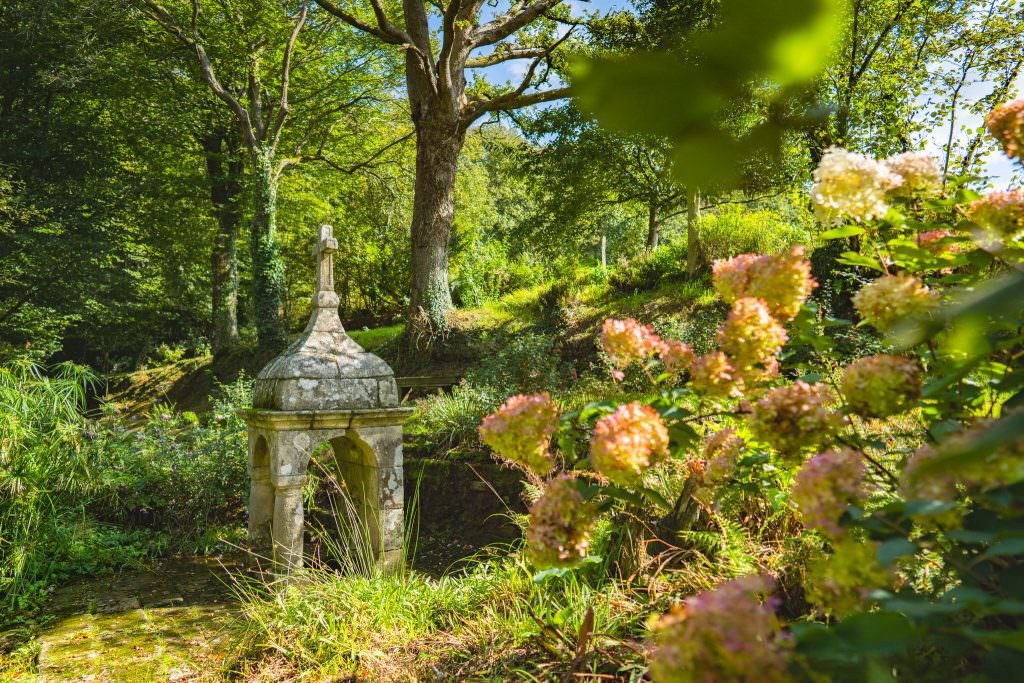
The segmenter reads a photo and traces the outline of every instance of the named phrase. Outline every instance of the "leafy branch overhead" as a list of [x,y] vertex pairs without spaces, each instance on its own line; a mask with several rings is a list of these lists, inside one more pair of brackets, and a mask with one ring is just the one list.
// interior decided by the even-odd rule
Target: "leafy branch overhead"
[[[657,134],[672,140],[675,172],[684,185],[704,188],[735,185],[743,163],[760,155],[779,156],[784,134],[806,124],[813,112],[804,105],[807,89],[830,59],[840,26],[837,0],[735,0],[725,4],[712,29],[692,36],[672,52],[652,52],[624,57],[608,56],[577,62],[572,80],[582,105],[595,113],[602,126],[621,132]],[[757,112],[736,120],[736,110],[746,103],[757,102]]]

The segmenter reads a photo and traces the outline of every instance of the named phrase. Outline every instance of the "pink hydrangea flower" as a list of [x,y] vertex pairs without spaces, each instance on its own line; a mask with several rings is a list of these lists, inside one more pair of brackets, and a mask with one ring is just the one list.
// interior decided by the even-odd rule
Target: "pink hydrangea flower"
[[956,462],[931,468],[925,467],[950,453],[966,448],[983,433],[997,424],[998,420],[981,420],[969,428],[949,437],[938,446],[925,445],[915,451],[908,460],[901,474],[901,486],[907,498],[952,501],[957,497],[959,484],[969,493],[1004,487],[1024,481],[1024,435],[996,449],[989,449],[985,456],[965,462]]
[[919,246],[935,255],[960,253],[961,249],[960,245],[954,242],[943,242],[947,238],[957,237],[957,233],[951,230],[943,229],[936,230],[923,232],[918,235],[917,241]]
[[949,502],[954,501],[958,493],[957,484],[958,478],[948,471],[934,471],[921,474],[921,467],[938,459],[941,454],[934,446],[926,444],[918,448],[908,459],[900,475],[900,486],[902,491],[907,498],[913,500],[931,500]]
[[787,642],[774,612],[775,600],[762,601],[758,596],[772,590],[773,582],[768,578],[752,575],[730,581],[692,597],[660,618],[655,627],[656,648],[651,661],[651,674],[655,683],[691,682],[696,683],[781,683],[787,680]]
[[706,440],[702,453],[702,458],[705,463],[703,467],[703,478],[706,485],[712,486],[726,480],[734,471],[739,457],[745,444],[742,438],[737,435],[735,429],[725,428],[717,431]]
[[834,617],[845,617],[857,611],[862,611],[873,590],[891,586],[891,571],[881,566],[877,560],[878,543],[847,534],[833,539],[831,543],[832,552],[813,558],[808,565],[804,584],[808,601],[817,608],[817,612]]
[[634,361],[643,361],[658,352],[662,343],[660,338],[654,331],[652,325],[641,325],[634,319],[619,320],[611,318],[604,320],[601,337],[601,344],[604,351],[619,370],[625,369]]
[[1024,161],[1024,99],[1019,99],[996,106],[986,119],[986,127],[992,135],[999,143],[1008,157]]
[[725,302],[730,304],[739,299],[750,295],[750,268],[761,257],[755,254],[742,254],[732,258],[715,260],[712,266],[713,282]]
[[817,285],[812,275],[804,246],[796,245],[789,250],[778,254],[758,256],[751,254],[744,254],[728,260],[717,260],[713,265],[713,276],[715,285],[725,302],[732,304],[742,298],[755,297],[764,301],[772,315],[781,322],[787,322],[797,315],[803,302]]
[[691,346],[683,342],[676,340],[664,340],[659,347],[659,355],[666,369],[672,372],[679,372],[688,369],[693,363],[695,356]]
[[740,392],[741,381],[735,368],[728,357],[722,351],[713,351],[695,359],[690,369],[692,387],[699,393],[710,398],[726,398],[738,396]]
[[881,276],[865,286],[854,295],[852,301],[859,315],[865,320],[880,330],[887,331],[895,324],[905,319],[921,315],[931,309],[935,302],[934,293],[917,278],[906,274]]
[[747,421],[751,431],[758,440],[769,444],[783,454],[799,453],[802,449],[818,446],[836,433],[844,423],[844,418],[829,406],[836,399],[831,389],[823,383],[809,384],[803,381],[797,381],[790,385],[775,388],[753,406]]
[[764,302],[759,299],[747,297],[736,301],[718,333],[718,340],[722,349],[731,359],[737,374],[747,383],[774,376],[779,368],[776,355],[788,339],[785,329],[773,318]]
[[838,222],[845,217],[860,222],[884,217],[889,209],[887,194],[902,184],[903,179],[883,163],[863,154],[853,153],[837,147],[827,149],[814,173],[814,184],[811,190],[812,202],[820,218],[826,222]]
[[984,197],[971,203],[967,212],[967,216],[990,234],[986,238],[1014,239],[1024,234],[1024,189],[1016,189],[1008,192],[991,192]]
[[861,358],[848,365],[844,370],[841,382],[841,390],[851,411],[863,417],[888,417],[908,410],[921,392],[921,382],[920,371],[916,362],[910,359],[886,354],[879,354]]
[[849,505],[859,501],[863,496],[866,467],[861,454],[851,449],[828,450],[811,458],[803,465],[797,474],[791,492],[792,498],[799,508],[805,524],[809,527],[835,537],[843,533],[838,521]]
[[911,196],[917,194],[932,194],[941,189],[942,181],[942,173],[937,159],[932,155],[919,151],[911,151],[892,156],[882,161],[887,168],[902,179],[902,183],[891,191],[894,195]]
[[595,515],[593,506],[586,502],[576,487],[573,479],[567,475],[562,475],[547,483],[543,494],[530,508],[527,535],[527,553],[530,560],[536,567],[559,567],[572,566],[588,554],[590,531],[594,523]]
[[540,476],[546,475],[553,468],[554,463],[548,449],[552,437],[558,426],[558,412],[548,392],[534,395],[518,395],[510,397],[496,412],[484,418],[479,429],[481,440],[492,448],[497,455]]
[[602,418],[596,423],[590,443],[590,450],[593,467],[610,481],[617,484],[631,484],[640,481],[647,469],[667,459],[669,455],[669,438],[668,431],[658,412],[649,406],[635,401],[619,406],[615,412]]

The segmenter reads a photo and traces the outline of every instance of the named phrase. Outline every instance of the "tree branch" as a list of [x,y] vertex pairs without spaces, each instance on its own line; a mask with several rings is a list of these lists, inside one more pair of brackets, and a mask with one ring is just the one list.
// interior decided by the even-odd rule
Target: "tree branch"
[[309,8],[308,3],[303,3],[299,16],[286,44],[282,60],[281,77],[280,99],[277,117],[270,135],[272,149],[276,147],[285,121],[290,111],[288,96],[291,62],[295,44],[306,20]]
[[302,162],[315,161],[323,162],[338,171],[350,175],[360,170],[374,166],[373,162],[389,150],[415,136],[415,130],[410,132],[382,147],[366,159],[356,164],[346,167],[339,164],[320,153],[313,155],[289,158],[281,161],[279,172],[288,166]]
[[476,47],[493,44],[507,37],[524,27],[542,14],[559,4],[563,0],[537,0],[523,9],[523,2],[517,3],[505,14],[471,32],[469,36],[471,46]]
[[324,10],[353,27],[364,32],[374,35],[386,43],[399,45],[404,44],[412,45],[412,40],[407,34],[392,23],[387,17],[380,0],[371,0],[377,24],[374,26],[345,11],[331,0],[316,0],[317,4]]
[[461,7],[461,0],[449,0],[448,7],[443,11],[442,28],[443,43],[438,57],[439,87],[441,91],[448,92],[451,86],[451,74],[452,66],[450,62],[453,51],[457,42],[461,42],[463,36],[457,33],[456,19]]
[[519,109],[536,104],[571,97],[571,90],[568,86],[525,94],[507,93],[488,100],[476,100],[466,107],[463,119],[466,123],[470,123],[477,118],[487,112]]
[[542,56],[548,53],[548,48],[540,47],[534,48],[511,48],[500,51],[496,50],[488,55],[468,59],[466,63],[466,68],[481,68],[495,65],[507,61]]
[[199,40],[198,30],[195,25],[199,8],[198,0],[193,0],[193,28],[191,37],[185,32],[171,14],[154,0],[142,0],[149,16],[182,44],[194,51],[199,62],[203,78],[214,94],[226,104],[235,116],[247,145],[251,151],[255,151],[258,143],[249,114],[237,99],[224,88],[217,78],[205,49]]
[[907,0],[907,2],[897,7],[897,10],[891,21],[886,25],[865,55],[860,65],[855,71],[851,80],[851,84],[855,84],[861,78],[873,59],[877,51],[888,36],[899,22],[902,16],[911,6],[914,0]]
[[[463,120],[467,125],[487,111],[503,110],[521,108],[533,104],[568,97],[570,88],[560,88],[525,95],[525,91],[534,85],[533,80],[534,74],[538,65],[549,57],[552,52],[571,36],[576,27],[573,27],[551,45],[545,48],[531,63],[524,77],[517,88],[511,92],[500,95],[488,100],[474,100],[464,107],[462,114]],[[543,82],[544,78],[539,80]]]

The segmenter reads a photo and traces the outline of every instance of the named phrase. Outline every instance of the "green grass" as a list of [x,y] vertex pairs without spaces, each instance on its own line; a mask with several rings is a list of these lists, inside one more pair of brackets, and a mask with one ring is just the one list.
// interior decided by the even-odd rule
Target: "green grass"
[[[588,582],[573,574],[537,582],[528,567],[515,555],[504,559],[470,558],[463,572],[432,578],[417,573],[361,575],[343,575],[330,571],[310,570],[300,589],[268,594],[253,586],[244,596],[243,623],[238,651],[243,657],[233,667],[242,672],[257,668],[263,656],[283,657],[291,668],[311,680],[340,675],[380,681],[429,679],[450,680],[477,680],[481,674],[492,680],[545,679],[544,673],[568,671],[576,654],[579,632],[589,610],[593,610],[597,644],[607,651],[644,634],[646,618],[652,607],[620,585],[607,580]],[[588,670],[600,659],[596,654],[589,659]]]
[[346,330],[350,337],[368,351],[374,352],[401,336],[404,330],[404,323],[394,325],[363,330]]

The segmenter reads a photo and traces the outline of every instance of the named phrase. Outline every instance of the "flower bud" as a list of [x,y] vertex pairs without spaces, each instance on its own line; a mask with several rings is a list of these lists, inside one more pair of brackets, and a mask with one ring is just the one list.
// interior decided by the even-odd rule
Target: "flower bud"
[[897,414],[908,410],[921,393],[921,380],[919,368],[915,362],[909,359],[885,354],[879,354],[858,359],[844,369],[841,384],[841,390],[851,411],[859,416],[881,418]]
[[668,431],[657,410],[635,401],[619,406],[615,412],[602,418],[596,423],[590,443],[591,460],[594,468],[611,482],[624,485],[639,482],[647,469],[667,459],[669,455],[669,438]]
[[546,475],[554,466],[553,460],[547,449],[558,426],[558,414],[548,392],[535,395],[518,395],[510,397],[496,412],[484,418],[479,429],[480,439],[492,448],[497,455],[540,476]]
[[903,179],[884,164],[866,155],[854,153],[833,146],[825,152],[814,174],[814,184],[811,190],[812,202],[820,218],[827,222],[838,222],[844,217],[858,222],[884,217],[889,208],[887,193],[902,185]]
[[898,275],[886,275],[876,279],[857,292],[852,299],[854,306],[861,317],[881,331],[887,331],[897,323],[908,318],[918,316],[930,310],[935,302],[934,293],[916,278],[905,274]]
[[833,537],[842,536],[843,530],[837,523],[850,504],[860,501],[863,496],[863,491],[866,468],[861,453],[848,449],[830,450],[815,456],[808,460],[797,473],[791,492],[791,497],[799,509],[805,525]]
[[787,680],[787,643],[774,612],[774,600],[763,602],[757,596],[772,589],[772,582],[766,578],[754,575],[733,580],[691,597],[658,620],[654,628],[656,647],[651,663],[651,678],[657,683],[733,681],[739,683],[781,683]]
[[986,127],[1003,149],[1006,155],[1012,159],[1017,159],[1024,162],[1024,99],[1019,99],[996,106],[986,119]]
[[783,454],[795,454],[806,448],[816,447],[837,433],[844,421],[841,415],[830,408],[829,404],[834,400],[834,395],[827,385],[819,383],[812,385],[802,381],[797,381],[790,385],[775,388],[753,406],[748,422],[751,431],[758,440],[769,444]]
[[559,567],[572,566],[587,555],[589,544],[589,536],[595,517],[593,506],[586,502],[576,487],[573,479],[566,475],[562,475],[547,483],[544,493],[530,508],[527,535],[527,553],[530,560],[536,567]]

